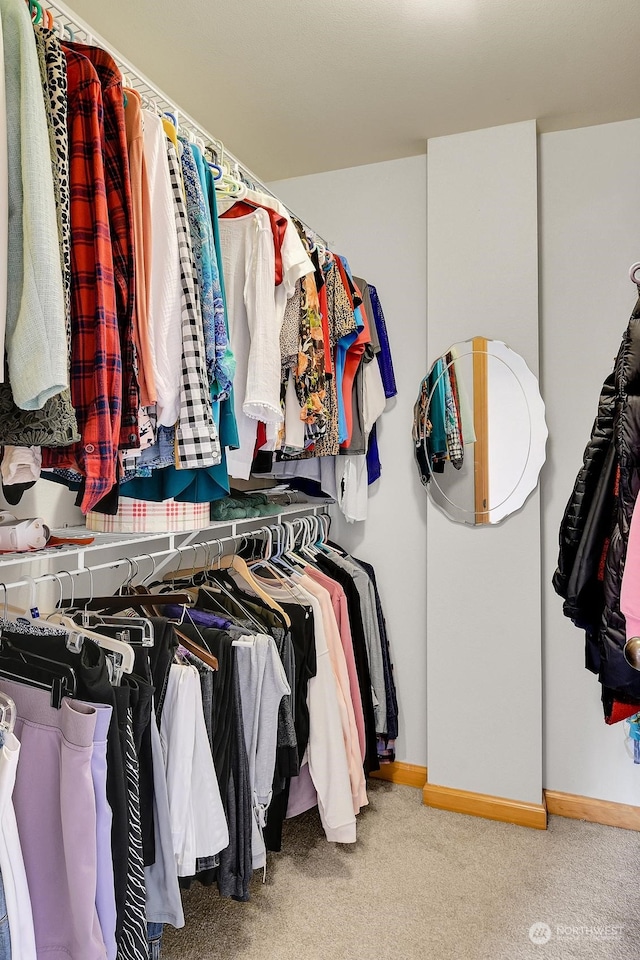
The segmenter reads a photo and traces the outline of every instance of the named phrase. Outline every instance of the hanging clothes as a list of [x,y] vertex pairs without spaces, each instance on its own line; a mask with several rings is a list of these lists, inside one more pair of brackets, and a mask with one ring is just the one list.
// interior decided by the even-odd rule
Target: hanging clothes
[[[48,128],[37,55],[30,15],[22,0],[3,0],[0,9],[2,21],[6,99],[6,135],[8,147],[8,194],[10,199],[8,229],[8,285],[5,345],[9,378],[16,405],[25,410],[39,410],[49,397],[55,396],[68,386],[68,360],[64,296]],[[33,344],[47,345],[34,355]]]
[[111,244],[102,149],[101,117],[102,92],[97,73],[88,59],[72,50],[63,47],[67,64],[69,100],[69,125],[72,262],[72,274],[83,279],[73,285],[72,312],[72,355],[75,359],[71,388],[72,403],[76,411],[81,438],[80,443],[60,448],[43,450],[43,467],[57,467],[73,471],[85,479],[80,503],[86,513],[115,485],[117,454],[121,432],[122,406],[122,363],[116,306],[112,248]]
[[144,128],[145,122],[141,96],[136,90],[128,88],[124,91],[125,105],[124,110],[131,188],[131,208],[133,227],[135,266],[135,310],[133,336],[138,365],[138,373],[141,406],[146,407],[157,403],[157,389],[155,381],[155,358],[150,345],[149,320],[149,284],[151,276],[152,236],[149,184],[145,154]]
[[275,258],[273,240],[269,219],[264,210],[257,209],[254,213],[230,220],[220,220],[219,224],[229,319],[230,339],[237,366],[234,384],[237,422],[240,444],[239,450],[229,452],[227,461],[230,474],[241,479],[248,479],[253,458],[258,421],[280,423],[283,419],[280,403],[280,373],[279,328],[275,305]]
[[[62,275],[64,291],[65,323],[67,342],[67,363],[70,364],[71,334],[71,254],[68,139],[67,134],[67,80],[65,60],[58,38],[48,30],[35,26],[35,37],[48,126]],[[10,384],[5,382],[0,388],[0,439],[5,443],[23,446],[62,445],[79,439],[77,424],[68,387],[46,401],[40,410],[22,411],[13,400]],[[40,458],[33,453],[22,455],[23,462],[29,462],[29,480],[35,482],[40,476]]]
[[[586,633],[586,666],[599,676],[606,723],[616,723],[640,711],[640,674],[625,660],[624,649],[627,638],[624,615],[621,609],[621,589],[636,498],[635,457],[637,438],[634,425],[638,400],[637,385],[640,366],[640,303],[639,299],[634,308],[616,359],[613,374],[607,378],[601,391],[597,414],[581,467],[561,523],[558,567],[553,578],[554,589],[564,598],[563,612]],[[625,588],[624,606],[632,613],[634,606],[632,597]]]
[[124,98],[121,74],[113,58],[101,48],[84,44],[62,42],[63,50],[72,50],[88,59],[95,69],[102,89],[103,124],[101,128],[102,149],[104,158],[104,175],[112,249],[116,302],[122,364],[122,390],[121,425],[118,446],[125,449],[139,444],[138,413],[140,399],[134,338],[136,296],[135,281],[135,247],[131,187],[124,107]]

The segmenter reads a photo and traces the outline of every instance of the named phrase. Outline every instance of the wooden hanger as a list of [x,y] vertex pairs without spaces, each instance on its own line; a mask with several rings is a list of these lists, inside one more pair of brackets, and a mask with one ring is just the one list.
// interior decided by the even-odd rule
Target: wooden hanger
[[224,555],[213,562],[211,569],[213,570],[218,569],[222,570],[226,569],[235,571],[238,575],[250,588],[269,608],[277,612],[283,618],[288,630],[291,625],[290,619],[278,603],[269,596],[252,575],[246,562],[244,559],[235,554]]
[[[194,576],[199,573],[206,573],[215,569],[235,571],[242,580],[246,583],[256,596],[260,597],[269,608],[277,612],[281,617],[289,630],[291,622],[285,611],[264,591],[253,577],[245,560],[234,553],[220,556],[212,562],[207,561],[207,566],[195,567],[174,571],[164,575],[163,580],[169,582],[179,580],[182,576],[187,577]],[[206,550],[207,544],[193,544],[197,555],[198,546],[203,546]]]
[[[173,623],[173,627],[183,647],[213,670],[218,670],[218,658],[194,641],[179,629],[181,628]],[[167,601],[167,597],[181,596],[178,594],[159,594],[151,593],[143,587],[139,586],[132,587],[138,595],[138,599],[143,602],[144,609],[154,617],[161,617],[162,613],[156,608],[164,603],[176,603],[173,599]],[[186,601],[178,601],[183,603]]]
[[[128,609],[139,609],[145,606],[145,601],[139,599],[137,595],[119,594],[114,596],[74,599],[74,607],[93,611],[110,610],[116,612]],[[157,606],[168,604],[182,604],[191,602],[191,598],[186,592],[182,592],[153,596]]]

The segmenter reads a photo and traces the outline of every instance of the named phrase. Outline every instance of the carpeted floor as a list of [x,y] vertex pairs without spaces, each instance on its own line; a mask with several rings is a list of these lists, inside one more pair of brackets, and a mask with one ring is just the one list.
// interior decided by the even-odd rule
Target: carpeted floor
[[552,817],[546,833],[424,808],[419,790],[371,780],[369,787],[370,806],[358,817],[358,844],[340,847],[326,842],[315,810],[286,824],[283,852],[269,857],[266,884],[254,876],[250,903],[243,904],[219,899],[216,891],[196,885],[184,896],[186,927],[179,932],[167,927],[162,952],[164,960],[377,960],[640,960],[640,837],[633,832]]

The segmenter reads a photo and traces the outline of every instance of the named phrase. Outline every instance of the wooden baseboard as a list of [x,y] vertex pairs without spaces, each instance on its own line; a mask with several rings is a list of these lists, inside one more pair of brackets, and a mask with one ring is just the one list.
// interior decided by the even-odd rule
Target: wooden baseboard
[[487,795],[426,783],[423,789],[423,804],[444,810],[511,823],[531,828],[545,830],[547,825],[547,812],[544,802],[536,804]]
[[423,804],[437,808],[512,823],[537,829],[546,829],[548,814],[631,830],[640,831],[640,806],[636,806],[554,791],[543,790],[543,803],[537,805],[429,784],[427,767],[403,762],[382,765],[380,770],[370,775],[374,778],[423,790]]
[[427,779],[427,767],[401,762],[395,762],[381,765],[380,770],[372,773],[371,776],[374,778],[398,784],[405,785],[421,789],[424,787]]
[[640,808],[636,806],[553,791],[545,791],[548,814],[577,819],[636,831],[640,830]]

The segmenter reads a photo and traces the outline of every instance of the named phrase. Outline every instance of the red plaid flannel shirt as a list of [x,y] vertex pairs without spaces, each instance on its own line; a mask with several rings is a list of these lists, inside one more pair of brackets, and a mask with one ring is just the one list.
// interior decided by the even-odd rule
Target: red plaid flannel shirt
[[113,257],[117,310],[120,335],[123,380],[122,417],[119,446],[124,449],[139,447],[138,409],[141,402],[135,364],[134,329],[135,297],[135,258],[133,214],[122,79],[118,66],[111,56],[99,47],[74,42],[62,45],[66,49],[71,49],[89,59],[96,71],[101,84],[104,117],[103,142],[104,167]]
[[103,128],[101,87],[95,70],[87,59],[72,50],[65,49],[68,77],[68,129],[69,135],[72,297],[71,306],[72,341],[71,346],[71,395],[82,439],[79,443],[63,448],[43,449],[43,466],[72,469],[86,477],[82,506],[84,512],[90,510],[115,484],[121,421],[122,389],[122,367],[114,279],[112,250],[102,151]]

